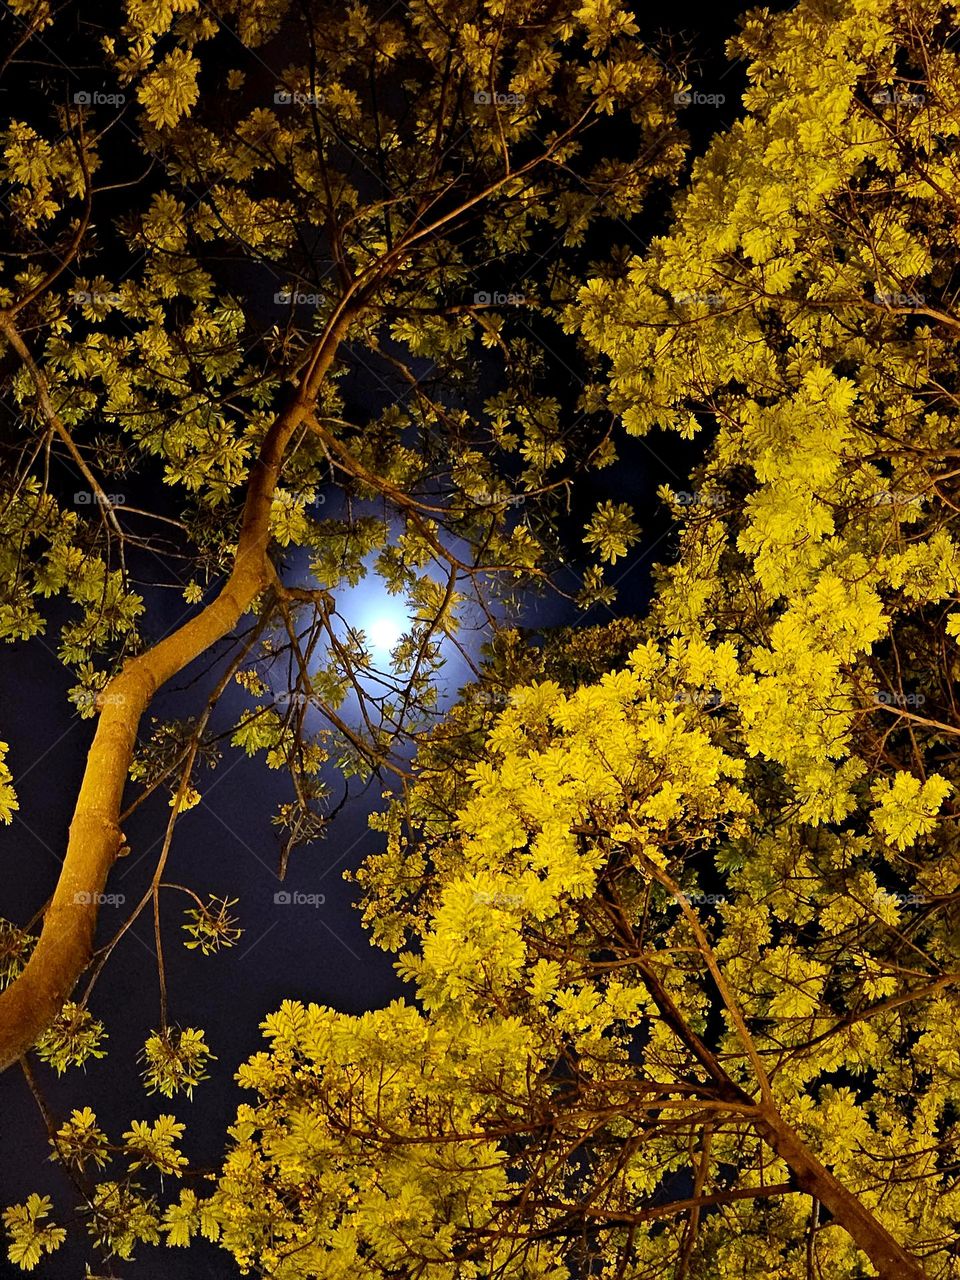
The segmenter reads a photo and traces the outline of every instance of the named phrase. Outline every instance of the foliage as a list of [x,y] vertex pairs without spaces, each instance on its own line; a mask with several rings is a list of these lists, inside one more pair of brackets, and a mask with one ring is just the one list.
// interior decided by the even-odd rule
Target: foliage
[[[394,953],[410,997],[357,1017],[288,1000],[262,1024],[268,1043],[237,1074],[252,1099],[240,1106],[216,1187],[163,1204],[139,1175],[181,1172],[180,1123],[168,1115],[123,1134],[127,1173],[97,1184],[88,1226],[102,1249],[127,1258],[137,1242],[218,1240],[244,1270],[284,1280],[345,1277],[753,1277],[947,1280],[957,1274],[958,1033],[956,676],[960,663],[955,290],[959,68],[949,40],[956,5],[913,0],[804,1],[784,15],[751,14],[732,50],[750,59],[745,116],[712,142],[675,205],[673,225],[639,258],[616,257],[578,291],[562,265],[543,317],[562,321],[609,374],[588,392],[633,434],[713,432],[692,503],[661,494],[684,518],[677,558],[661,567],[649,618],[558,638],[535,653],[514,630],[493,637],[483,679],[419,745],[415,774],[376,822],[385,847],[357,874],[374,943]],[[325,28],[308,23],[314,61],[283,80],[311,108],[286,124],[261,107],[237,129],[250,155],[194,108],[192,48],[213,37],[199,14],[131,10],[130,46],[113,50],[120,73],[135,81],[173,186],[200,166],[216,180],[215,195],[193,208],[168,191],[155,196],[134,237],[148,265],[125,305],[150,334],[138,345],[103,339],[119,389],[115,419],[193,502],[186,528],[216,566],[227,553],[206,515],[228,511],[247,470],[285,334],[271,335],[259,370],[237,360],[244,318],[216,294],[202,251],[224,221],[255,257],[296,260],[289,202],[298,191],[322,207],[335,281],[400,257],[403,271],[376,277],[376,305],[352,318],[354,340],[410,371],[432,359],[458,391],[478,334],[504,357],[506,384],[469,423],[456,403],[428,395],[352,429],[337,387],[329,386],[273,509],[275,543],[309,547],[319,588],[277,598],[331,619],[330,600],[386,536],[387,522],[368,514],[340,528],[314,518],[309,502],[331,457],[359,498],[386,498],[403,520],[402,537],[377,556],[378,571],[419,609],[428,672],[432,629],[448,627],[460,565],[442,594],[421,570],[451,532],[490,552],[508,576],[536,576],[554,536],[547,524],[510,522],[501,493],[547,496],[567,451],[559,402],[545,392],[523,336],[489,304],[440,305],[478,251],[523,258],[552,219],[575,250],[593,210],[631,212],[641,193],[635,171],[581,199],[555,174],[500,184],[471,245],[446,229],[423,245],[414,231],[452,172],[422,166],[423,142],[452,124],[433,89],[459,68],[458,113],[513,93],[512,111],[476,115],[469,172],[487,181],[541,129],[628,101],[672,157],[669,125],[644,94],[651,71],[625,12],[592,4],[511,29],[509,67],[488,8],[412,6],[407,17],[376,24],[362,6]],[[235,728],[235,746],[288,766],[301,787],[325,749],[267,704],[268,673],[249,664],[234,673],[256,704]],[[150,1089],[191,1093],[210,1055],[201,1030],[160,1027],[145,1046]],[[606,502],[587,525],[596,594],[638,533],[629,507]],[[40,221],[68,163],[55,150],[18,135],[11,163]],[[192,358],[206,385],[230,384],[208,433],[191,391],[176,410],[134,360],[134,348],[188,384]],[[296,691],[334,713],[364,650],[354,634],[317,680],[300,673]],[[44,1199],[6,1211],[22,1266],[60,1242]],[[371,105],[360,73],[395,60],[416,133]],[[348,180],[337,145],[321,146],[334,102],[349,146],[377,161],[388,199]],[[92,1113],[75,1112],[61,1135],[67,1161],[100,1165],[110,1151]],[[47,358],[81,406],[94,358],[50,337]],[[96,563],[111,622],[93,647],[131,634],[138,612]],[[242,5],[228,11],[252,44],[279,31],[285,11]],[[185,363],[166,339],[169,298],[189,299]],[[215,898],[186,927],[202,950],[231,903]],[[200,738],[162,729],[144,777]],[[40,615],[18,584],[16,624],[27,635]],[[253,173],[288,178],[289,192],[261,199]],[[305,274],[329,315],[336,285]],[[558,144],[558,169],[582,161],[574,141]],[[358,750],[381,755],[386,741],[375,733]],[[44,495],[37,508],[53,528],[56,504]],[[436,475],[450,473],[443,503],[434,503]]]
[[196,1028],[167,1027],[149,1036],[142,1051],[144,1083],[149,1093],[159,1092],[168,1099],[181,1090],[190,1098],[193,1090],[207,1075],[206,1067],[213,1056],[206,1043],[203,1031]]
[[[295,850],[324,834],[338,782],[405,772],[397,757],[438,721],[436,678],[471,606],[491,622],[515,606],[518,589],[547,583],[559,557],[559,521],[575,475],[611,456],[609,412],[557,395],[557,368],[539,339],[565,344],[560,315],[586,277],[588,235],[636,213],[655,184],[677,173],[685,150],[670,92],[674,71],[642,43],[635,19],[618,5],[416,2],[393,14],[329,1],[125,2],[121,22],[84,2],[78,15],[36,11],[27,22],[20,56],[3,65],[17,107],[0,124],[5,231],[0,259],[0,377],[8,406],[0,427],[0,638],[50,646],[74,678],[69,700],[95,728],[71,825],[64,866],[35,940],[16,938],[0,995],[0,1069],[42,1038],[88,964],[104,882],[126,845],[119,825],[128,778],[139,802],[162,786],[172,809],[165,861],[178,817],[203,802],[202,774],[229,752],[243,752],[286,774],[289,786],[276,811],[278,878]],[[214,669],[195,714],[140,727],[148,705],[173,674],[205,656]],[[403,635],[386,660],[362,631],[348,593],[371,577],[404,617]],[[188,945],[207,953],[239,937],[226,890],[190,921]],[[226,690],[240,688],[245,703],[228,734],[209,727]],[[635,535],[628,520],[598,517],[601,545],[625,546]],[[158,599],[175,573],[187,608],[172,630]],[[170,887],[160,877],[115,936],[152,904],[158,922]],[[17,804],[7,766],[0,758],[0,821],[9,822]],[[619,125],[615,154],[585,143],[608,116]]]
[[32,947],[32,936],[7,920],[0,920],[0,988],[5,987],[20,974]]
[[229,915],[229,908],[236,905],[237,899],[221,899],[211,895],[207,902],[186,911],[187,923],[181,927],[190,935],[184,944],[187,949],[199,949],[204,956],[234,946],[242,934],[242,929],[237,926],[237,918]]
[[516,682],[466,777],[449,775],[450,744],[469,742],[469,711],[422,754],[416,784],[382,821],[388,848],[361,873],[375,939],[393,951],[418,1000],[357,1018],[289,1002],[264,1024],[270,1046],[239,1073],[258,1100],[240,1111],[217,1195],[224,1242],[241,1263],[272,1275],[409,1274],[761,1276],[856,1275],[955,1275],[957,1051],[956,624],[958,583],[955,378],[958,324],[949,307],[956,260],[956,58],[943,40],[953,8],[870,2],[749,17],[736,48],[752,57],[746,117],[713,142],[676,207],[676,225],[622,272],[593,280],[568,318],[611,362],[608,398],[629,431],[716,429],[674,563],[662,568],[654,610],[626,665],[588,680]]
[[[59,264],[46,275],[40,262],[22,271],[16,229],[0,281],[0,298],[28,349],[10,383],[15,403],[35,433],[51,429],[73,478],[67,487],[37,473],[30,447],[11,440],[10,494],[3,507],[3,631],[12,640],[47,631],[46,602],[63,593],[72,605],[58,653],[78,673],[77,704],[89,716],[119,658],[140,650],[151,627],[130,572],[145,548],[186,557],[193,574],[184,596],[194,606],[229,565],[251,468],[285,397],[302,379],[316,341],[349,302],[351,343],[320,390],[311,426],[288,458],[271,503],[274,557],[303,549],[317,593],[289,603],[311,621],[301,648],[327,650],[307,697],[328,719],[323,733],[309,735],[295,709],[256,708],[257,734],[237,741],[299,774],[293,731],[323,760],[345,754],[354,769],[380,764],[392,738],[430,712],[437,639],[457,629],[456,600],[489,592],[491,568],[510,584],[545,574],[556,543],[550,525],[577,470],[607,429],[602,415],[569,414],[545,389],[550,371],[529,326],[553,326],[583,273],[583,240],[593,223],[636,213],[652,182],[675,172],[683,153],[661,65],[637,41],[635,21],[616,5],[559,6],[543,21],[536,3],[419,5],[385,19],[360,4],[345,13],[316,0],[301,23],[286,3],[222,2],[217,13],[242,44],[194,2],[143,6],[130,0],[122,33],[104,32],[103,72],[139,103],[136,140],[162,175],[162,184],[133,184],[115,234],[99,244],[83,204],[100,205],[93,175],[110,175],[111,159],[98,145],[96,102],[41,123],[9,122],[2,170],[27,230],[43,227]],[[373,573],[411,614],[411,654],[379,700],[366,676],[374,657],[353,631],[344,640],[336,595]],[[582,136],[595,117],[617,112],[643,161],[615,161],[584,148]],[[255,658],[275,675],[296,645],[272,598],[263,599],[279,634]],[[247,68],[227,69],[242,52],[253,67],[296,53],[275,84],[240,94]],[[224,254],[245,265],[273,306],[237,295],[218,266]],[[362,410],[342,389],[350,369],[360,368],[384,394],[387,407]],[[337,712],[352,689],[368,707],[368,731],[346,734]],[[135,519],[124,492],[161,482],[166,491]],[[301,25],[295,51],[285,44],[291,23]],[[451,538],[478,553],[453,556]]]
[[88,1009],[69,1000],[63,1007],[57,1018],[37,1043],[36,1050],[38,1057],[55,1069],[58,1075],[63,1074],[70,1066],[82,1066],[89,1058],[103,1058],[107,1050],[100,1047],[106,1034],[102,1023],[92,1015]]
[[32,1194],[24,1204],[11,1206],[3,1212],[3,1222],[10,1235],[9,1259],[24,1270],[33,1270],[41,1260],[44,1252],[53,1253],[67,1237],[64,1229],[43,1221],[51,1212],[52,1204],[49,1198]]
[[10,824],[13,814],[19,807],[14,790],[11,785],[12,775],[5,761],[5,756],[9,749],[7,743],[0,743],[0,821]]

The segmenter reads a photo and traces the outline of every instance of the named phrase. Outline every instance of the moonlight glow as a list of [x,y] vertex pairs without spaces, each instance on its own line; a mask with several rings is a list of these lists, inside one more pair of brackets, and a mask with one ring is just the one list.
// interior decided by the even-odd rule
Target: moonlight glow
[[384,612],[373,617],[365,629],[368,640],[372,648],[376,651],[388,651],[393,649],[403,632],[405,619],[395,613]]

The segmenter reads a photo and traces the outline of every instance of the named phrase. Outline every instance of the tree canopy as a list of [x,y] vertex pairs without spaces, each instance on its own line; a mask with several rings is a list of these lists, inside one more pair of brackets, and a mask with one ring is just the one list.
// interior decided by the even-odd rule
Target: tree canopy
[[[494,627],[476,680],[449,714],[416,732],[416,757],[374,824],[382,845],[355,874],[372,943],[392,953],[409,994],[361,1016],[289,1000],[263,1022],[267,1046],[238,1070],[250,1100],[239,1107],[217,1175],[173,1193],[182,1127],[172,1115],[134,1124],[118,1143],[80,1108],[54,1134],[55,1156],[89,1184],[87,1225],[97,1245],[124,1258],[140,1243],[218,1241],[244,1271],[284,1280],[641,1277],[940,1280],[960,1275],[957,738],[960,595],[956,296],[960,71],[952,45],[957,5],[916,0],[805,0],[785,13],[750,13],[730,51],[748,61],[742,116],[713,139],[676,195],[670,225],[644,252],[583,261],[580,217],[629,216],[651,176],[675,174],[682,144],[628,16],[600,4],[531,21],[530,67],[572,96],[548,98],[551,128],[505,108],[450,165],[491,212],[484,244],[535,259],[545,225],[560,217],[559,266],[541,310],[593,370],[569,446],[560,402],[543,417],[537,357],[508,319],[477,304],[430,320],[400,318],[444,291],[429,283],[479,260],[461,225],[471,196],[428,180],[429,200],[461,201],[449,227],[423,237],[422,174],[389,216],[361,183],[343,223],[358,237],[346,255],[364,312],[331,301],[307,371],[262,438],[288,420],[304,487],[289,486],[299,528],[313,528],[306,488],[330,466],[406,520],[402,550],[378,568],[415,596],[431,553],[444,561],[455,538],[481,550],[449,579],[537,578],[556,552],[556,496],[578,467],[611,460],[619,440],[661,428],[708,440],[691,492],[661,491],[681,530],[643,618],[560,632],[535,648],[512,626]],[[355,341],[417,375],[424,353],[458,392],[466,369],[505,380],[475,418],[434,395],[407,420],[376,417],[351,431],[326,384],[338,350]],[[325,608],[263,568],[268,524],[259,528],[257,569],[243,570],[243,530],[227,587],[183,632],[226,635],[256,598],[265,637],[275,609]],[[566,129],[608,106],[631,113],[658,159],[599,165],[629,204],[605,204]],[[112,755],[116,813],[136,727],[128,704],[169,660],[160,641],[109,676],[94,743]],[[90,370],[53,380],[61,338],[48,326],[43,367],[26,359],[18,384],[45,432],[69,447],[75,424],[42,400],[88,389]],[[527,80],[468,70],[512,7],[491,5],[453,24],[464,84],[536,101]],[[6,1211],[12,1259],[29,1269],[64,1239],[51,1203],[38,1195]],[[636,511],[608,502],[583,532],[599,563],[584,603],[608,590],[599,565],[617,563],[637,535]],[[169,1097],[202,1075],[204,1043],[164,1044],[162,1029],[149,1060],[153,1084]],[[153,121],[147,88],[143,107],[168,157],[200,155],[209,173],[219,154],[201,119]],[[478,518],[465,499],[482,480],[543,498],[543,516],[513,524],[506,501]],[[453,45],[436,43],[437,8],[411,8],[418,48],[443,86]],[[531,205],[505,241],[501,174],[525,166]],[[173,248],[199,274],[210,221],[199,205]],[[241,472],[248,529],[276,500],[261,471]],[[358,244],[380,233],[373,260],[412,263],[369,287]],[[382,150],[409,175],[430,129]],[[48,1031],[41,1057],[79,1061],[90,1048]],[[328,533],[361,563],[360,520]],[[472,480],[448,467],[483,432]],[[222,209],[240,207],[247,177],[228,173]],[[0,1034],[30,966],[0,999]],[[410,650],[449,623],[451,596]],[[117,543],[105,508],[96,563]],[[158,383],[146,396],[163,422],[171,407]],[[524,75],[523,39],[510,38],[513,77]],[[547,56],[573,40],[584,64]],[[389,19],[366,34],[382,54]],[[194,942],[222,935],[197,917]],[[363,24],[351,16],[343,31],[363,44]],[[98,833],[105,875],[115,849]],[[291,78],[303,94],[330,80]],[[478,325],[486,354],[470,365]]]
[[[49,119],[9,121],[3,150],[10,222],[0,312],[18,421],[4,474],[2,633],[23,640],[46,631],[50,603],[66,597],[57,656],[77,673],[72,696],[82,713],[99,716],[61,877],[28,964],[0,999],[0,1065],[18,1058],[52,1021],[90,958],[97,901],[123,841],[119,813],[128,772],[148,790],[168,785],[179,811],[197,801],[191,770],[205,761],[209,709],[234,674],[252,696],[232,744],[289,771],[295,791],[276,817],[287,833],[281,860],[324,829],[328,760],[347,776],[389,769],[396,741],[415,739],[431,716],[443,641],[454,647],[468,604],[494,625],[490,591],[543,580],[557,554],[554,522],[576,471],[611,458],[609,410],[555,395],[534,325],[554,326],[573,295],[584,238],[592,223],[631,215],[654,180],[675,173],[683,151],[663,63],[644,50],[630,15],[615,7],[413,5],[400,17],[353,6],[225,5],[220,26],[199,4],[127,7],[124,25],[99,40],[100,67],[120,91],[54,86]],[[231,634],[252,614],[204,711],[137,741],[138,725],[156,690]],[[370,572],[404,602],[408,626],[387,665],[336,598]],[[156,583],[156,558],[188,572],[181,623],[150,617],[141,584]],[[592,129],[613,114],[636,146],[623,161],[585,143]],[[46,4],[24,6],[25,33],[49,43],[53,18]],[[293,31],[298,59],[272,81],[265,57],[288,56]],[[347,393],[351,368],[367,381],[364,401]],[[340,510],[325,515],[325,485],[341,495]],[[350,694],[360,701],[359,723],[340,713]],[[601,511],[592,532],[601,551],[609,538]],[[109,224],[116,189],[124,193],[125,214]],[[128,152],[149,167],[131,184]],[[248,85],[234,31],[254,64]],[[318,732],[306,723],[311,706],[324,717]],[[134,135],[107,156],[120,129]],[[127,481],[145,496],[126,502]]]

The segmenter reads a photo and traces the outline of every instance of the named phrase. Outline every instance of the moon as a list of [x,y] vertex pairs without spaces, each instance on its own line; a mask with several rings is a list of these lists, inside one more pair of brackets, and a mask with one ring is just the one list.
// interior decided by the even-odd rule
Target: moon
[[402,634],[404,629],[401,621],[398,617],[383,613],[375,616],[365,628],[368,640],[374,649],[382,652],[392,650]]

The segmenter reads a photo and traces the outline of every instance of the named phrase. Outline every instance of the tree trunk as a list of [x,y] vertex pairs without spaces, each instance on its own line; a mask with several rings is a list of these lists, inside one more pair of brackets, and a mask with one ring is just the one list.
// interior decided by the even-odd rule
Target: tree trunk
[[926,1273],[915,1258],[904,1250],[859,1198],[845,1187],[816,1158],[793,1128],[775,1111],[765,1110],[761,1118],[755,1122],[759,1135],[790,1168],[798,1187],[820,1201],[830,1212],[834,1221],[845,1229],[876,1269],[881,1280],[928,1280]]
[[314,405],[319,387],[331,366],[344,335],[361,307],[344,299],[317,345],[309,371],[269,430],[249,477],[242,521],[233,568],[217,597],[185,624],[144,653],[126,662],[104,691],[103,703],[70,827],[67,849],[58,883],[44,917],[40,937],[21,975],[0,996],[0,1071],[5,1070],[33,1046],[59,1012],[91,959],[100,897],[121,843],[119,821],[124,789],[142,715],[160,686],[230,632],[269,582],[269,521],[274,493],[291,436]]

